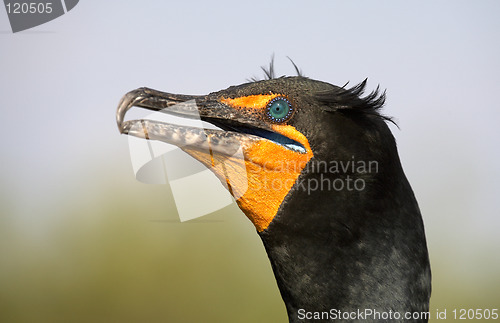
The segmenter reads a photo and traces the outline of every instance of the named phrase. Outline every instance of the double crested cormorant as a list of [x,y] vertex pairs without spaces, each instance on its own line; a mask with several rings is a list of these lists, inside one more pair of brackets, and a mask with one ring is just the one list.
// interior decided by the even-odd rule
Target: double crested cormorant
[[[378,89],[363,97],[366,80],[350,88],[336,86],[300,76],[283,77],[251,82],[202,96],[179,95],[143,88],[131,91],[122,98],[117,113],[117,123],[121,133],[174,144],[210,168],[235,197],[238,206],[253,223],[264,244],[291,322],[312,320],[422,322],[427,321],[431,288],[431,274],[423,224],[418,205],[400,162],[394,138],[385,122],[392,121],[380,113],[386,97]],[[198,116],[223,130],[204,129],[175,125],[152,120],[124,120],[126,112],[134,106],[191,118]],[[191,100],[196,104],[179,104]],[[233,153],[240,148],[243,154]]]

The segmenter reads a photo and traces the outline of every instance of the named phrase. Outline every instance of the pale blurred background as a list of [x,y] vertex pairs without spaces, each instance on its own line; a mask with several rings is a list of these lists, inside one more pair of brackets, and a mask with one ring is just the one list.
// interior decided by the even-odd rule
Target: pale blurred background
[[393,128],[405,170],[419,201],[426,227],[433,272],[432,318],[437,310],[461,308],[500,308],[499,136],[500,132],[500,1],[379,2],[311,1],[194,2],[190,1],[83,1],[61,18],[27,31],[12,35],[5,10],[0,9],[0,157],[0,322],[286,322],[286,314],[266,254],[253,226],[234,204],[192,222],[180,223],[168,185],[144,185],[134,179],[126,137],[118,135],[114,113],[120,97],[140,85],[176,93],[203,94],[245,82],[248,77],[261,76],[260,68],[275,53],[277,74],[295,74],[286,56],[290,56],[307,76],[335,84],[356,83],[368,76],[370,89],[379,84],[389,92],[385,113],[395,117],[401,129]]

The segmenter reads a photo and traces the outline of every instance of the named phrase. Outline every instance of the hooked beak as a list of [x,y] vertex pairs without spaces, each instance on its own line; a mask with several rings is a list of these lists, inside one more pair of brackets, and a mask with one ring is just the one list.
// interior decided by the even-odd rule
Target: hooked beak
[[190,119],[204,120],[219,126],[226,124],[228,128],[233,119],[238,119],[234,110],[213,98],[206,96],[197,96],[173,94],[146,88],[139,88],[128,93],[121,99],[116,114],[117,125],[121,133],[151,140],[157,140],[178,146],[182,148],[213,152],[225,155],[232,155],[242,146],[247,146],[263,138],[242,132],[199,128],[179,125],[153,120],[134,120],[124,121],[126,113],[133,107],[139,107],[154,111],[160,111],[165,113]]
[[[176,95],[151,89],[143,87],[129,92],[123,96],[119,104],[116,114],[117,125],[121,133],[127,134],[134,122],[130,121],[124,122],[125,114],[134,106],[143,108],[155,111],[159,111],[170,108],[173,114],[177,109],[171,107],[190,100],[196,100],[199,96],[180,95]],[[185,108],[181,113],[184,116],[190,116],[194,117],[199,115],[195,109],[190,110]]]

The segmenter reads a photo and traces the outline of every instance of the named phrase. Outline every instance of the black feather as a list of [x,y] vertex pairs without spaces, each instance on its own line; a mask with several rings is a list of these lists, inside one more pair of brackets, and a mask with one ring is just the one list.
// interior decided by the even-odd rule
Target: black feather
[[362,113],[366,115],[371,115],[392,123],[397,126],[394,120],[390,117],[381,114],[380,111],[383,107],[386,99],[386,91],[381,92],[379,86],[369,94],[363,97],[367,81],[367,79],[350,88],[345,88],[348,82],[342,87],[335,87],[329,90],[315,93],[316,99],[325,105],[325,110],[330,112],[353,113]]
[[296,71],[298,77],[299,76],[304,77],[304,74],[303,73],[294,62],[291,58],[287,56],[287,57],[293,65]]
[[271,57],[271,60],[268,68],[266,70],[266,67],[262,66],[261,67],[261,68],[265,74],[266,79],[270,80],[275,78],[274,63],[274,53]]
[[[264,79],[267,80],[275,79],[276,77],[274,65],[274,53],[271,57],[271,60],[268,67],[262,66],[261,67],[261,68],[264,73]],[[287,56],[287,57],[290,61],[295,69],[297,76],[305,77],[303,73],[291,58]],[[249,79],[247,79],[248,81],[255,82],[260,81],[260,79],[254,76]]]

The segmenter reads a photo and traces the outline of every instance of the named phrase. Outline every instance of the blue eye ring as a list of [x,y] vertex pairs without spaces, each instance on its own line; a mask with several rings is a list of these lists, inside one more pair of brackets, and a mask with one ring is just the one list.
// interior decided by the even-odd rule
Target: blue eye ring
[[267,105],[266,112],[266,116],[273,122],[277,123],[281,123],[289,119],[293,112],[293,108],[290,102],[287,98],[281,96],[277,96],[269,101]]

